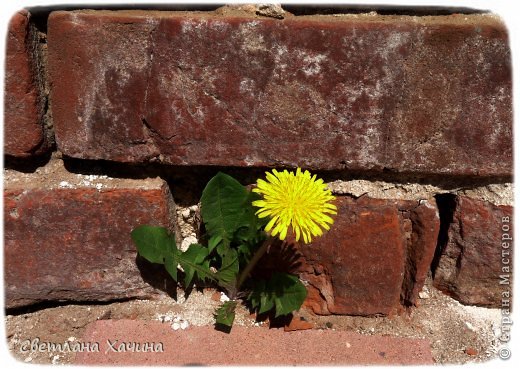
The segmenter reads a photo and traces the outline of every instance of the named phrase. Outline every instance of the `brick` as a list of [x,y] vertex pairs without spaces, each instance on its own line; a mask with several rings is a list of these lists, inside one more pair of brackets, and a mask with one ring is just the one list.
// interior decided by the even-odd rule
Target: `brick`
[[413,304],[423,285],[434,254],[439,224],[439,220],[436,209],[428,202],[402,201],[362,198],[358,200],[347,198],[337,198],[338,215],[330,231],[309,245],[303,245],[300,250],[303,256],[299,263],[300,277],[307,282],[309,293],[305,305],[318,314],[379,315],[391,315],[402,311],[404,307]]
[[391,16],[293,16],[280,20],[249,16],[220,16],[214,13],[180,13],[129,11],[57,11],[49,17],[49,61],[53,115],[58,145],[62,152],[72,157],[133,162],[157,161],[178,165],[270,166],[304,166],[312,169],[390,171],[436,174],[489,176],[510,176],[512,169],[512,119],[510,51],[506,29],[496,17],[482,14],[427,17]]
[[[369,336],[349,331],[329,330],[310,330],[291,332],[285,332],[281,329],[270,329],[259,327],[234,326],[229,334],[215,330],[213,326],[190,327],[183,331],[173,331],[170,325],[158,322],[138,320],[99,320],[88,325],[81,342],[99,342],[99,352],[78,352],[74,363],[78,365],[104,365],[187,366],[191,365],[202,366],[276,366],[377,365],[407,365],[434,364],[429,340],[375,335]],[[124,342],[149,343],[163,343],[164,352],[134,352],[118,353],[110,349],[108,340],[117,347]]]
[[[446,243],[441,253],[434,275],[434,286],[445,292],[461,302],[465,304],[502,308],[502,293],[511,290],[512,278],[509,284],[501,284],[501,275],[512,277],[513,247],[513,241],[507,238],[513,238],[513,207],[502,205],[498,206],[485,201],[473,199],[463,196],[458,196],[456,202],[452,221],[449,226]],[[508,273],[503,267],[511,268]]]
[[26,157],[46,151],[46,142],[42,124],[43,120],[43,102],[39,94],[35,56],[38,40],[38,36],[31,27],[30,22],[31,15],[26,11],[22,10],[13,15],[9,23],[7,38],[5,66],[4,105],[4,153],[14,157]]
[[399,208],[403,223],[403,228],[405,232],[406,244],[406,253],[403,283],[401,294],[401,303],[407,307],[415,305],[419,294],[430,271],[431,266],[437,246],[440,223],[439,215],[435,201],[431,200],[430,201],[422,200],[419,205],[411,201],[402,201]]
[[[143,298],[155,295],[152,281],[147,280],[150,274],[136,263],[136,249],[130,237],[131,230],[141,224],[170,226],[171,197],[168,188],[161,179],[136,181],[111,179],[104,182],[103,188],[99,189],[92,185],[64,186],[60,187],[35,185],[31,188],[6,188],[4,195],[4,245],[6,308],[13,308],[45,301],[101,301],[137,297]],[[37,182],[35,175],[27,175]],[[130,181],[138,184],[129,185]]]

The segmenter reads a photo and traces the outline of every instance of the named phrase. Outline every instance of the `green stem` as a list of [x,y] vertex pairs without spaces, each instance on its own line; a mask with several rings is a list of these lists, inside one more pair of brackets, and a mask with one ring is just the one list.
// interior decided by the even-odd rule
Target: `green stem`
[[240,288],[255,266],[261,258],[266,252],[268,248],[273,242],[274,238],[269,236],[263,243],[253,256],[242,272],[239,274],[236,285],[236,290],[240,292]]

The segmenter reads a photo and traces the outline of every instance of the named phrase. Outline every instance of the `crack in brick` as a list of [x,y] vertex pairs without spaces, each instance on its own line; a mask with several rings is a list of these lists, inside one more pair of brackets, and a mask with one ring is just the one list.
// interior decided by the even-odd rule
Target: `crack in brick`
[[144,95],[144,105],[143,109],[146,114],[148,111],[148,93],[150,85],[150,81],[153,69],[154,61],[153,62],[154,57],[156,42],[155,35],[159,26],[160,21],[155,24],[153,29],[149,32],[151,47],[150,46],[149,63],[149,67],[147,72],[145,92]]

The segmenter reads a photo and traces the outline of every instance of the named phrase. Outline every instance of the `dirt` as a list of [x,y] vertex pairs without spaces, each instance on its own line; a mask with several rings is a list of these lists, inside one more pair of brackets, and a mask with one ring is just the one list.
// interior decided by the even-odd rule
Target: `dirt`
[[117,188],[133,188],[152,189],[159,188],[165,183],[159,178],[149,178],[146,180],[122,178],[114,178],[106,175],[88,174],[72,173],[67,170],[59,153],[55,153],[52,159],[45,165],[38,168],[32,173],[26,173],[11,169],[4,169],[3,174],[4,187],[10,189],[32,189],[36,188],[57,189],[96,188],[97,190]]
[[[464,306],[433,288],[428,282],[421,294],[420,306],[400,316],[388,317],[318,316],[304,310],[299,312],[299,317],[311,323],[317,329],[357,332],[366,335],[377,335],[428,339],[431,343],[433,357],[438,364],[457,364],[486,361],[496,357],[499,342],[497,338],[501,314],[499,309],[492,309]],[[75,353],[65,352],[21,352],[22,342],[38,338],[42,342],[64,343],[81,340],[87,325],[91,322],[103,319],[131,319],[160,321],[176,330],[185,329],[191,326],[213,326],[213,311],[218,305],[219,294],[212,290],[203,291],[193,291],[186,300],[180,290],[177,301],[167,297],[155,301],[145,300],[137,300],[99,305],[68,305],[49,308],[5,317],[8,346],[14,357],[23,362],[47,364],[69,364],[73,362]],[[267,322],[257,322],[245,307],[240,306],[237,312],[235,324],[241,326],[250,326],[267,325]]]
[[428,281],[420,294],[419,306],[400,316],[390,317],[378,317],[372,318],[348,316],[324,316],[320,317],[302,314],[318,328],[330,327],[339,330],[350,330],[369,335],[387,335],[399,337],[418,338],[425,338],[430,341],[434,360],[439,364],[461,364],[471,362],[483,362],[495,358],[499,345],[498,337],[500,333],[500,325],[501,313],[500,309],[493,309],[470,306],[465,306],[430,286],[432,281]]

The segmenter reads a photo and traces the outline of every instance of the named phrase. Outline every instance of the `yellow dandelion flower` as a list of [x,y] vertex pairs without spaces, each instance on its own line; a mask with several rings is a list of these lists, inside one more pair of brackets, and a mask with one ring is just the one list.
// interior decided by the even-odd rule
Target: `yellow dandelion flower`
[[257,179],[257,187],[252,190],[262,195],[264,199],[253,201],[253,205],[260,208],[256,213],[259,218],[271,217],[264,230],[274,236],[279,235],[279,240],[284,240],[290,226],[294,233],[298,242],[301,236],[306,244],[311,242],[312,237],[323,235],[323,229],[329,230],[333,220],[328,214],[337,214],[337,207],[329,202],[336,199],[327,188],[322,179],[316,180],[316,175],[311,176],[307,169],[304,173],[297,167],[296,173],[287,171],[279,172],[274,169],[272,173],[266,172],[266,180]]

